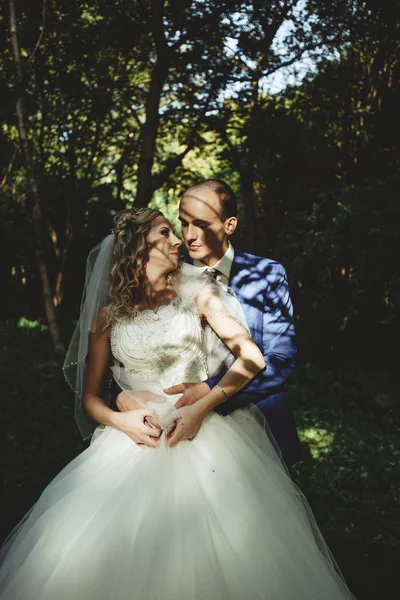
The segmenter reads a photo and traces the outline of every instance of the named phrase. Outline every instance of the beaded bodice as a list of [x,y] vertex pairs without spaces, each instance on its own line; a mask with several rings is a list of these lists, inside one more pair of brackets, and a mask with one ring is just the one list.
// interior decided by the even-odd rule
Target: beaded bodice
[[[200,273],[192,265],[183,265],[181,279],[177,286],[177,295],[168,305],[160,306],[156,314],[151,310],[136,311],[131,320],[113,323],[111,330],[111,349],[114,359],[112,369],[114,377],[119,386],[138,402],[150,409],[163,428],[167,430],[180,415],[174,406],[181,394],[173,396],[165,394],[163,390],[181,383],[199,383],[216,374],[219,369],[228,367],[234,359],[233,355],[208,325],[203,331],[198,309],[198,301],[211,297],[220,301],[207,316],[226,318],[234,315],[239,322],[244,321],[238,313],[240,305],[235,297],[230,298],[226,288],[208,276]],[[226,307],[225,303],[229,305],[229,311]]]
[[204,381],[207,377],[207,367],[204,346],[204,336],[195,300],[189,301],[181,296],[176,296],[168,305],[160,306],[156,314],[151,310],[138,311],[130,322],[119,322],[113,325],[111,335],[111,348],[114,358],[124,369],[133,383],[136,389],[163,389],[182,382],[197,382]]

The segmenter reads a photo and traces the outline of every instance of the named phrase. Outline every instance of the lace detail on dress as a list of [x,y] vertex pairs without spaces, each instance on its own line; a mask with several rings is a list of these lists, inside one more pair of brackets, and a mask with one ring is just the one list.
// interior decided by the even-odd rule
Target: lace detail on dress
[[111,329],[111,351],[118,364],[124,368],[124,372],[128,374],[137,389],[144,389],[157,388],[161,390],[182,382],[201,382],[208,377],[204,344],[204,335],[195,301],[189,302],[177,295],[168,305],[160,306],[157,313],[158,319],[154,319],[155,313],[150,310],[138,311],[129,322],[116,322]]
[[174,405],[181,395],[172,396],[164,394],[163,390],[181,382],[199,383],[229,367],[235,358],[207,323],[204,330],[200,318],[197,301],[202,294],[219,299],[216,304],[211,302],[208,316],[228,318],[233,318],[246,326],[244,314],[236,297],[207,274],[201,273],[192,265],[182,265],[183,276],[177,286],[177,296],[167,305],[161,305],[156,313],[148,309],[136,312],[130,321],[119,321],[111,327],[111,349],[116,363],[111,367],[117,384],[134,398],[138,391],[150,391],[157,396],[161,396],[164,400],[146,403],[160,423],[163,419],[167,423],[179,417]]

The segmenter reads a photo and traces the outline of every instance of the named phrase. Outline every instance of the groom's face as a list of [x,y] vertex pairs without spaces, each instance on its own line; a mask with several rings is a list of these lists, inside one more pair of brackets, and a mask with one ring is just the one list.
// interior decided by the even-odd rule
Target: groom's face
[[221,258],[228,248],[228,236],[231,232],[230,219],[224,220],[221,215],[221,206],[219,198],[215,192],[211,189],[205,188],[192,188],[185,193],[180,201],[179,214],[179,218],[182,228],[182,234],[190,255],[192,259],[200,260],[211,266]]

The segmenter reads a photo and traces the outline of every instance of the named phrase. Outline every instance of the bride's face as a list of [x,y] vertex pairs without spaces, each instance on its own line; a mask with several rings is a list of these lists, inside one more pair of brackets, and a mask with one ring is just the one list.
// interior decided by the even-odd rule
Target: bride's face
[[148,247],[148,253],[149,259],[147,265],[168,272],[177,268],[179,260],[179,248],[182,243],[174,233],[169,222],[164,216],[160,215],[151,222],[151,226],[146,239]]

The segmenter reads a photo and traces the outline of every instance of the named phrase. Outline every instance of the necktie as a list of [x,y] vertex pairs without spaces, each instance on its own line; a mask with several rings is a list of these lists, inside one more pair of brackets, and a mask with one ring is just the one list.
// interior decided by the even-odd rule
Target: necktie
[[216,280],[219,279],[218,276],[221,275],[220,271],[216,270],[218,269],[211,268],[207,268],[206,271],[210,276],[211,277]]

